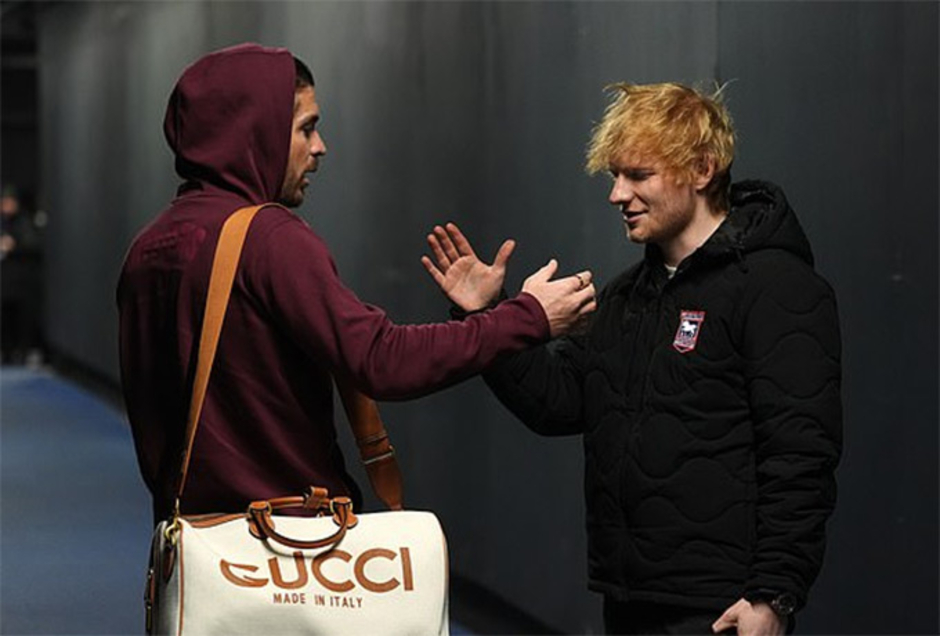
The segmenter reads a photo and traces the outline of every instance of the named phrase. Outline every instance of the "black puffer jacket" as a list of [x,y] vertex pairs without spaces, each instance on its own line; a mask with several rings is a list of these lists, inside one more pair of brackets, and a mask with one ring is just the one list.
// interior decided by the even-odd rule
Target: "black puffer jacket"
[[610,283],[600,296],[598,309],[587,335],[562,339],[503,361],[485,376],[498,398],[533,430],[544,435],[584,434],[590,587],[621,601],[637,599],[720,610],[757,589],[790,592],[801,606],[823,560],[826,521],[832,511],[837,493],[833,474],[841,449],[840,340],[836,304],[831,287],[814,271],[810,246],[782,192],[771,184],[750,181],[732,187],[732,212],[712,237],[682,263],[670,281],[656,247],[648,247],[645,259]]

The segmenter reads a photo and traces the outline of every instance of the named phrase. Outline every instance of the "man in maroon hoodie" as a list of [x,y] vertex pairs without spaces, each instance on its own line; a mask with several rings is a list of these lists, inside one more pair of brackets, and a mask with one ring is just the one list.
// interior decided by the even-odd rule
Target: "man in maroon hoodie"
[[580,316],[595,309],[589,272],[553,281],[554,261],[531,276],[518,296],[458,323],[398,326],[380,309],[363,303],[340,281],[326,244],[302,219],[280,206],[297,207],[326,147],[317,130],[319,113],[312,75],[288,50],[245,44],[209,54],[186,69],[170,97],[163,129],[176,158],[176,170],[184,181],[171,205],[137,236],[127,255],[118,286],[121,371],[126,403],[142,474],[153,496],[155,519],[165,519],[171,511],[211,264],[222,224],[231,213],[245,206],[278,202],[260,211],[250,229],[237,272],[194,446],[181,512],[242,511],[251,500],[301,493],[308,485],[326,486],[332,495],[360,496],[345,468],[334,427],[332,378],[347,377],[361,392],[378,399],[408,399],[439,390],[478,373],[502,353],[517,352],[567,331]]

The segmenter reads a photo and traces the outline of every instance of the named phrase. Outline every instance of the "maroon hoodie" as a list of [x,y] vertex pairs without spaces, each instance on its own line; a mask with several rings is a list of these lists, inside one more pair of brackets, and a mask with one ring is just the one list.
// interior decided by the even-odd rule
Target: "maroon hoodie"
[[[422,396],[472,376],[504,352],[513,352],[545,341],[550,334],[546,317],[538,302],[526,293],[462,322],[402,326],[393,324],[382,310],[361,302],[340,280],[326,244],[302,219],[280,207],[268,207],[259,212],[250,229],[234,285],[196,439],[182,507],[184,513],[243,510],[250,500],[297,494],[310,485],[326,486],[333,494],[357,494],[337,444],[333,410],[332,377],[337,374],[348,375],[363,392],[378,399],[404,399]],[[275,200],[286,170],[293,110],[294,62],[289,51],[245,44],[207,55],[185,70],[169,100],[164,131],[176,158],[176,170],[185,181],[172,204],[137,236],[127,255],[118,287],[121,369],[126,404],[143,477],[153,495],[156,520],[167,517],[172,504],[212,258],[223,222],[237,208]]]

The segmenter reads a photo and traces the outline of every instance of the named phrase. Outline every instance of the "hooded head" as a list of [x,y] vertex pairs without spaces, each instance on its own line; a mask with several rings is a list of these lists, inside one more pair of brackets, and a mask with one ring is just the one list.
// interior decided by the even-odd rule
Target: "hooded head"
[[291,147],[295,92],[295,61],[288,49],[263,47],[256,44],[242,44],[208,54],[191,65],[183,72],[169,100],[164,123],[165,136],[176,157],[176,171],[183,179],[212,185],[237,194],[254,204],[278,200],[286,174]]

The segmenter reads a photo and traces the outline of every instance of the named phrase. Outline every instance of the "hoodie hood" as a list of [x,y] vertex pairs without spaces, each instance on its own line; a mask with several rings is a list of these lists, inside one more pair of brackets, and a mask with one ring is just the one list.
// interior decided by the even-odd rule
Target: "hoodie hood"
[[782,190],[777,186],[768,182],[749,180],[734,184],[731,189],[731,209],[726,219],[711,238],[698,250],[703,257],[720,258],[733,255],[741,259],[745,254],[764,249],[781,249],[791,252],[812,266],[814,261],[809,242]]
[[277,200],[284,177],[289,155],[293,109],[295,74],[293,58],[288,49],[263,47],[256,44],[242,44],[208,54],[188,67],[177,82],[168,104],[164,124],[165,137],[176,158],[176,171],[187,183],[183,188],[208,184],[237,194],[254,205]]

